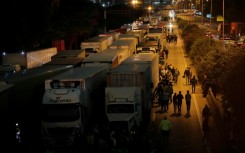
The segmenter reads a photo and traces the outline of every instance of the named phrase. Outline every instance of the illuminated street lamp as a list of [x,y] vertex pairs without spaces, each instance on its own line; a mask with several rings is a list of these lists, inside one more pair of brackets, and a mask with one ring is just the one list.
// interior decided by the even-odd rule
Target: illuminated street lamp
[[225,10],[224,5],[224,0],[223,1],[223,35],[222,33],[223,37],[222,35],[223,39],[223,53],[225,49],[224,33],[224,21],[225,19],[224,8]]
[[135,8],[138,3],[138,0],[133,0],[132,2],[134,10],[133,11],[133,17],[135,20]]
[[133,0],[132,2],[134,9],[135,7],[138,3],[138,0]]
[[150,17],[150,13],[152,9],[152,7],[150,5],[148,8],[149,17]]

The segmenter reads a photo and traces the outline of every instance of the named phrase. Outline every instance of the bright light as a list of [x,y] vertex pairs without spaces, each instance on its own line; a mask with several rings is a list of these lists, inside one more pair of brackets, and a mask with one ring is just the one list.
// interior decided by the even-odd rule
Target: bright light
[[173,27],[172,23],[170,23],[169,26],[171,29]]
[[137,4],[139,2],[137,0],[133,0],[132,2],[133,4]]
[[2,55],[5,56],[6,54],[6,52],[3,52]]
[[148,10],[151,11],[152,7],[150,6],[149,5]]
[[21,55],[25,55],[25,52],[23,51],[21,51]]

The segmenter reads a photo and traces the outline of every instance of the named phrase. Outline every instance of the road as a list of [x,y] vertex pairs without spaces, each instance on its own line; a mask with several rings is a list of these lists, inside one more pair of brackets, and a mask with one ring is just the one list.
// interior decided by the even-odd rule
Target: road
[[[209,140],[207,145],[204,145],[203,141],[202,128],[201,130],[202,121],[201,112],[204,106],[208,103],[207,99],[202,96],[202,90],[199,82],[196,88],[196,92],[191,94],[192,98],[190,113],[190,116],[187,115],[185,100],[183,100],[182,109],[182,113],[178,116],[174,115],[173,104],[170,104],[168,112],[161,113],[159,112],[160,108],[159,104],[155,104],[152,110],[151,123],[149,128],[150,138],[153,142],[153,147],[160,148],[160,152],[179,153],[206,153],[225,152],[224,142],[220,136],[223,134],[219,131],[217,124],[216,126],[213,116],[211,118],[210,123],[210,135]],[[184,96],[187,90],[191,91],[191,85],[186,85],[185,78],[182,78],[184,71],[187,67],[191,67],[192,74],[197,76],[195,69],[190,59],[184,50],[183,42],[180,35],[180,32],[176,25],[175,21],[172,21],[174,26],[172,27],[174,28],[173,33],[177,35],[178,39],[177,44],[173,43],[168,43],[167,47],[169,50],[169,54],[168,59],[165,59],[165,62],[172,65],[180,71],[180,74],[178,79],[178,83],[173,83],[174,92],[178,93],[180,90]],[[160,120],[166,115],[173,125],[170,136],[170,142],[168,145],[164,145],[161,140],[159,130],[158,132],[158,127]],[[157,145],[160,144],[160,147]]]

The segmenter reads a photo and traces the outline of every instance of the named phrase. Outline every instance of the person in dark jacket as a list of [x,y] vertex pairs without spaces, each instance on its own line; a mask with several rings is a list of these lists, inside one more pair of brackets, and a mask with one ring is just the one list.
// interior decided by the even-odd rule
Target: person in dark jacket
[[181,113],[182,101],[184,98],[184,97],[181,92],[180,90],[178,96],[177,94],[178,107],[178,113]]

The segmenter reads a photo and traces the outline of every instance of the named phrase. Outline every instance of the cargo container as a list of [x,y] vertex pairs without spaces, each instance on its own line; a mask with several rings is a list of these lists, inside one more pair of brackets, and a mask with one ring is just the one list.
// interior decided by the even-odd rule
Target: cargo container
[[116,49],[109,49],[111,48],[107,49],[102,52],[94,54],[89,55],[91,56],[86,57],[82,63],[83,66],[102,65],[109,65],[110,68],[113,68],[119,65],[123,61],[129,57],[128,49],[124,48]]
[[110,130],[120,129],[125,130],[131,133],[135,133],[141,127],[145,125],[149,122],[150,113],[151,111],[152,102],[151,90],[152,92],[151,72],[150,63],[133,63],[133,62],[129,64],[122,64],[113,69],[108,73],[107,78],[107,86],[105,89],[105,94],[106,114],[109,122],[109,126]]
[[88,132],[93,125],[102,121],[106,119],[105,113],[104,100],[104,93],[106,81],[106,75],[109,71],[108,67],[104,66],[93,66],[89,67],[77,67],[65,72],[52,77],[45,80],[45,94],[43,95],[42,106],[42,115],[41,122],[42,134],[42,138],[44,146],[61,147],[74,146],[76,138]]
[[109,40],[107,39],[112,38],[107,36],[102,37],[98,36],[94,36],[96,37],[93,37],[89,39],[82,42],[81,43],[81,50],[85,50],[86,56],[88,56],[93,53],[97,53],[102,51],[108,48],[109,44],[108,46],[108,42]]
[[51,57],[57,54],[57,48],[53,47],[55,48],[49,48],[40,50],[32,51],[25,52],[23,51],[19,53],[4,53],[2,56],[2,64],[9,64],[16,65],[20,65],[21,69],[30,69],[32,68],[41,66],[46,63],[51,61]]
[[116,40],[118,41],[114,41],[109,47],[111,49],[118,49],[122,48],[124,49],[128,49],[129,56],[135,53],[136,53],[136,46],[135,41],[129,40]]

